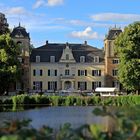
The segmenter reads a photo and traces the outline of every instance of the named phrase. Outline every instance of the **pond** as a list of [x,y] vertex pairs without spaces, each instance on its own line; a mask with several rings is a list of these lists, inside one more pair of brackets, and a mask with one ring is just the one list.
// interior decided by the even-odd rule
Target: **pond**
[[44,125],[52,127],[50,128],[59,129],[60,127],[60,126],[66,123],[71,123],[72,127],[75,128],[82,126],[80,125],[96,123],[103,124],[105,130],[108,125],[108,118],[106,117],[99,117],[95,116],[92,112],[95,107],[91,106],[81,107],[83,106],[73,106],[69,107],[45,107],[33,109],[21,111],[13,112],[0,112],[0,125],[2,125],[4,121],[9,120],[14,120],[19,119],[17,120],[28,119],[32,119],[31,126],[38,129],[39,128],[43,126]]

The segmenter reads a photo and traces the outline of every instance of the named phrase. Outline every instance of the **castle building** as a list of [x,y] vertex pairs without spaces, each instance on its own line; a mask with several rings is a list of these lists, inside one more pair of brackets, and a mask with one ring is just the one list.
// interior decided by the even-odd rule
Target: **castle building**
[[31,71],[30,80],[31,78],[31,89],[38,90],[42,89],[43,90],[53,90],[68,89],[70,88],[78,90],[78,89],[83,90],[93,90],[97,87],[100,87],[105,85],[104,80],[105,77],[104,72],[104,57],[103,50],[88,45],[86,41],[82,44],[71,44],[67,43],[63,44],[57,43],[50,43],[46,40],[46,44],[38,48],[33,49],[30,57]]
[[84,90],[82,91],[89,90],[95,90],[96,87],[115,87],[121,90],[121,86],[119,82],[117,77],[118,69],[119,59],[117,55],[114,51],[114,40],[122,31],[121,29],[115,28],[110,29],[104,40],[104,50],[89,45],[86,40],[83,44],[61,43],[50,43],[46,40],[46,44],[40,47],[32,49],[31,54],[30,53],[30,40],[29,33],[27,33],[25,28],[21,27],[19,23],[19,26],[14,28],[10,36],[21,46],[21,54],[18,59],[22,62],[22,69],[23,73],[21,82],[17,83],[17,88],[25,90],[29,89],[36,90],[50,91],[59,90],[69,89]]
[[[19,60],[21,63],[21,67],[22,71],[21,78],[16,84],[16,90],[19,89],[25,90],[30,89],[32,90],[51,91],[69,89],[81,90],[83,91],[92,90],[94,91],[96,87],[116,87],[119,91],[122,88],[117,77],[118,70],[119,58],[115,52],[114,42],[115,38],[123,31],[119,28],[113,28],[109,30],[104,40],[104,49],[100,49],[89,45],[86,40],[83,44],[65,43],[49,43],[47,40],[44,45],[34,49],[30,50],[30,36],[27,32],[25,28],[20,25],[19,22],[19,26],[14,28],[12,32],[11,31],[11,36],[16,43],[20,46],[21,53],[19,56]],[[4,15],[0,13],[0,33],[5,31],[8,26],[7,21]]]

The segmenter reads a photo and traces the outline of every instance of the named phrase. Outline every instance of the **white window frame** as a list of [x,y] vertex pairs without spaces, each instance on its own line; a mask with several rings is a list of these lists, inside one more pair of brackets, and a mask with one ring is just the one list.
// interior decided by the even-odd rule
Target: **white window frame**
[[80,62],[83,63],[85,62],[85,56],[80,56]]
[[111,63],[115,64],[119,64],[119,59],[113,59],[113,62]]
[[[91,87],[95,89],[98,87],[102,87],[102,82],[100,81],[93,81],[94,85],[94,87]],[[100,85],[100,83],[101,83],[101,84]]]
[[55,56],[50,56],[50,62],[53,63],[55,62]]
[[112,71],[112,75],[115,76],[119,75],[118,74],[118,69],[113,69]]
[[94,63],[99,63],[99,56],[94,56]]
[[93,69],[94,75],[93,74],[92,72],[92,76],[102,76],[101,75],[100,71],[102,70],[94,70]]
[[36,61],[37,63],[40,62],[40,56],[36,56]]
[[66,76],[70,75],[70,71],[71,70],[67,69],[65,71],[65,76]]

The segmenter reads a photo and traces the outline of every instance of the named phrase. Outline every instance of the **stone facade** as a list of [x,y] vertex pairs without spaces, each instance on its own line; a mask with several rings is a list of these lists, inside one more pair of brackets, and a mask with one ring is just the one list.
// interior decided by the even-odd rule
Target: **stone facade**
[[[11,36],[16,43],[20,45],[21,53],[19,57],[19,60],[23,66],[21,67],[22,71],[21,80],[16,82],[16,90],[19,89],[25,90],[29,89],[34,90],[60,90],[64,89],[89,90],[95,90],[96,87],[117,87],[119,91],[121,87],[117,77],[118,69],[119,59],[117,55],[114,50],[114,41],[117,36],[123,31],[116,27],[109,30],[104,40],[104,50],[88,45],[87,40],[82,44],[61,43],[50,43],[46,40],[46,44],[40,47],[32,49],[30,54],[30,37],[25,28],[22,27],[19,22],[19,26],[14,28],[12,32],[11,31]],[[5,32],[8,27],[7,21],[4,14],[0,14],[0,34]]]
[[114,42],[115,38],[122,32],[122,30],[118,28],[113,28],[111,29],[110,29],[104,41],[105,58],[105,86],[108,87],[117,87],[120,91],[121,87],[121,86],[119,82],[117,77],[118,69],[119,59],[116,53],[115,54]]
[[30,84],[30,39],[29,32],[28,34],[26,30],[23,26],[22,28],[19,22],[19,26],[14,28],[12,32],[11,31],[11,36],[15,42],[19,45],[21,53],[19,57],[19,61],[21,62],[21,77],[20,81],[17,81],[16,86],[16,90],[21,90],[19,89],[25,90],[25,91],[29,89],[30,87],[29,82]]

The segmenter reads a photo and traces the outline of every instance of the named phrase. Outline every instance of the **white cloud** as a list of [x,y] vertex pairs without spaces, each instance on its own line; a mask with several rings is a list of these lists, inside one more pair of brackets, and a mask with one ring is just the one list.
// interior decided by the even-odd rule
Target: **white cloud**
[[64,0],[36,0],[35,5],[34,3],[33,8],[38,8],[42,6],[55,6],[62,5],[64,2]]
[[7,8],[5,11],[5,13],[9,15],[18,14],[18,15],[21,14],[19,15],[24,14],[26,13],[26,9],[25,11],[24,7],[13,7],[11,8]]
[[65,0],[48,0],[48,1],[47,5],[50,6],[62,5],[64,1]]
[[46,4],[47,3],[43,0],[36,0],[36,2],[33,6],[33,8],[38,8],[42,6],[45,6]]
[[91,27],[87,27],[84,31],[74,31],[69,35],[74,38],[85,39],[102,39],[102,37],[98,35],[98,33],[97,32],[93,32],[92,28]]
[[101,14],[97,14],[91,15],[91,18],[95,21],[107,21],[122,22],[130,22],[140,20],[140,15],[136,14],[128,14],[114,13],[99,13]]

